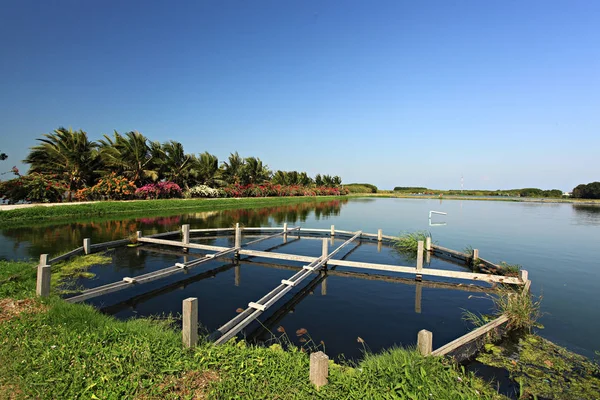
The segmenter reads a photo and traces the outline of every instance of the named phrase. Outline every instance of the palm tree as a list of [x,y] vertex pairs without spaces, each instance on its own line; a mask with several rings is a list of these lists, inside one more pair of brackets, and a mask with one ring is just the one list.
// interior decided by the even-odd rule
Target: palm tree
[[283,171],[279,170],[277,171],[276,171],[272,178],[271,182],[274,184],[283,185],[287,185],[287,173]]
[[106,166],[113,171],[125,176],[134,182],[137,186],[141,186],[142,183],[149,180],[157,180],[159,177],[159,172],[153,162],[153,158],[146,137],[137,131],[127,132],[124,136],[115,131],[114,134],[114,140],[105,134],[104,139],[100,141],[100,152]]
[[207,152],[203,152],[205,153],[200,154],[198,158],[195,158],[195,168],[197,175],[198,182],[202,184],[206,185],[210,187],[222,186],[223,182],[220,178],[220,171],[218,165],[218,158],[215,156]]
[[101,166],[101,160],[97,148],[97,143],[88,139],[86,131],[81,130],[77,131],[60,127],[52,133],[44,134],[43,138],[37,139],[42,143],[31,148],[31,152],[23,162],[31,165],[29,172],[35,172],[45,174],[56,174],[66,183],[69,189],[68,196],[68,201],[72,200],[72,192],[94,182],[95,171]]
[[318,173],[315,177],[314,181],[316,186],[323,186],[324,184],[322,176],[319,174]]
[[222,175],[223,179],[230,184],[241,183],[242,177],[242,170],[244,166],[244,161],[237,151],[235,153],[231,153],[226,162],[224,161],[221,167]]
[[329,175],[324,175],[322,176],[323,186],[329,187],[333,187],[334,186],[333,182],[333,178]]
[[310,178],[306,172],[301,172],[298,176],[298,180],[300,185],[307,186],[311,185],[313,182],[312,178]]
[[272,172],[269,170],[267,165],[263,165],[263,163],[259,158],[251,157],[247,157],[245,161],[244,165],[242,169],[242,179],[244,183],[249,184],[253,184],[262,183],[270,179]]
[[193,168],[194,167],[194,163],[190,155],[186,155],[182,144],[171,140],[171,141],[163,144],[162,148],[164,153],[164,157],[160,162],[164,176],[168,180],[177,184],[182,188],[189,189],[189,185],[195,177],[196,173]]

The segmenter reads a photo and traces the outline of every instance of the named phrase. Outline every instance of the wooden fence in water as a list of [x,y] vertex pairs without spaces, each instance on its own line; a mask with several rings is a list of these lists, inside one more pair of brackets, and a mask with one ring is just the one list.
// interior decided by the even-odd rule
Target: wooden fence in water
[[[383,271],[413,275],[416,284],[429,283],[443,285],[459,285],[441,282],[422,282],[423,276],[430,276],[499,284],[522,285],[524,290],[528,291],[531,283],[525,270],[520,271],[518,278],[498,274],[503,271],[502,267],[479,257],[479,253],[476,248],[471,255],[432,244],[430,239],[418,242],[416,266],[407,266],[350,261],[334,257],[349,245],[367,241],[377,242],[379,247],[383,243],[393,244],[397,237],[383,235],[381,228],[376,234],[338,230],[332,225],[330,229],[288,228],[287,223],[282,227],[241,227],[237,223],[235,228],[190,229],[189,225],[183,225],[181,230],[145,236],[139,231],[133,241],[143,243],[180,248],[187,252],[192,249],[210,252],[193,260],[175,264],[157,271],[132,277],[125,277],[120,281],[87,290],[65,300],[72,303],[78,302],[163,278],[191,269],[214,260],[230,256],[237,260],[246,255],[248,263],[252,257],[304,263],[301,268],[282,266],[297,271],[257,301],[249,301],[247,308],[222,326],[210,336],[218,344],[224,343],[236,335],[310,275],[322,271],[328,274],[356,274],[343,271],[326,270],[327,266],[376,271]],[[508,321],[507,316],[502,316],[437,349],[432,351],[432,333],[424,330],[418,333],[417,347],[422,354],[437,356],[459,354],[461,349],[473,344],[492,331],[501,329]],[[125,239],[91,245],[91,239],[84,239],[83,246],[49,260],[46,254],[41,255],[38,270],[37,294],[46,297],[50,291],[50,265],[74,256],[130,243],[132,239]],[[291,242],[290,236],[322,240],[322,250],[320,256],[309,256],[254,250],[248,247],[266,240],[282,237],[284,242],[276,248]],[[432,256],[439,256],[468,265],[475,259],[479,260],[485,270],[493,273],[482,273],[424,268],[424,253],[427,260]],[[186,346],[194,346],[197,340],[197,299],[184,299],[183,308],[183,339]],[[190,242],[190,235],[219,235],[234,233],[234,247],[228,247],[209,245]],[[311,372],[313,368],[313,357],[321,367],[314,367],[316,371],[322,371],[323,355],[318,357],[311,356]],[[341,244],[329,252],[329,240],[333,244],[333,238],[347,239]],[[259,238],[242,244],[243,231],[247,237],[259,234]],[[315,385],[322,381],[319,373],[315,372]],[[407,279],[381,275],[378,279]],[[171,239],[180,235],[182,240]]]

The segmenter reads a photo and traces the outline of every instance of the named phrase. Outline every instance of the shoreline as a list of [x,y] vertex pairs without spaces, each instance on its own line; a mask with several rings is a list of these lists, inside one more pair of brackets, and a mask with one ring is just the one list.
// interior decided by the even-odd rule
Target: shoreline
[[446,195],[440,197],[439,195],[415,195],[405,194],[383,193],[368,193],[360,194],[350,194],[346,196],[351,198],[366,197],[393,198],[416,199],[452,200],[486,201],[520,202],[540,203],[561,204],[572,204],[581,205],[600,206],[600,199],[576,199],[542,198],[511,197],[493,196],[468,196]]

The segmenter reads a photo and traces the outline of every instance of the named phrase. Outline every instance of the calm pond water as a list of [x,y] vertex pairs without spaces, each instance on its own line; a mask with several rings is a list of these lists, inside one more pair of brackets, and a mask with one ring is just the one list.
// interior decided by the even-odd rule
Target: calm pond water
[[[67,224],[50,224],[0,230],[0,258],[37,258],[40,253],[56,254],[80,246],[83,238],[91,237],[94,243],[122,238],[140,229],[146,234],[176,230],[181,224],[188,223],[194,228],[231,227],[236,221],[246,226],[279,226],[285,223],[311,228],[327,228],[333,224],[339,229],[375,233],[379,227],[387,234],[396,235],[403,231],[429,230],[435,243],[458,250],[470,246],[480,250],[480,256],[492,261],[520,264],[529,271],[533,293],[543,296],[542,336],[591,358],[600,347],[600,321],[596,295],[600,284],[599,264],[595,256],[600,240],[600,207],[565,204],[415,199],[364,198],[258,209],[179,214],[137,219],[80,221]],[[394,345],[413,345],[419,329],[428,329],[434,333],[435,348],[471,329],[461,318],[464,309],[486,313],[492,304],[485,294],[416,284],[410,279],[366,279],[347,275],[346,271],[401,277],[390,273],[339,268],[327,277],[325,286],[322,275],[307,279],[261,317],[261,322],[278,336],[277,327],[282,326],[292,341],[300,343],[294,332],[304,327],[316,343],[324,341],[327,354],[359,357],[363,348],[356,338],[361,337],[373,352]],[[285,268],[295,264],[264,265],[275,261],[255,258],[237,267],[228,260],[214,261],[189,272],[95,299],[91,303],[120,318],[180,312],[182,299],[198,296],[200,320],[208,332],[213,330],[236,315],[236,310],[261,297],[295,272]],[[91,267],[97,278],[80,283],[89,288],[169,266],[185,259],[172,248],[142,246],[135,248],[120,248],[111,251],[112,265]],[[408,265],[416,263],[385,247],[379,249],[375,243],[364,243],[357,247],[350,245],[339,255],[349,260]],[[297,239],[290,237],[287,245],[277,248],[277,252],[320,255],[321,242],[307,238]],[[253,324],[244,333],[250,339],[267,340],[270,336],[260,324]],[[282,238],[263,241],[252,248],[263,250],[282,245]],[[430,267],[458,270],[462,267],[434,258]],[[228,237],[193,240],[227,246],[233,245]],[[442,211],[448,215],[434,215],[430,226],[428,216],[429,210]],[[344,241],[336,239],[335,246]]]

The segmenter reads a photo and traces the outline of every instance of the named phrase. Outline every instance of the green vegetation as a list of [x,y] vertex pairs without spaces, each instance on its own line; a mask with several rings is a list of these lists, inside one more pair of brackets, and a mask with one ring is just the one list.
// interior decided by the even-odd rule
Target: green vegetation
[[519,189],[499,190],[443,190],[431,189],[423,187],[394,187],[394,193],[413,194],[440,195],[461,196],[487,196],[524,197],[547,198],[560,198],[564,195],[560,189],[545,190],[537,188],[525,188]]
[[[24,162],[30,164],[29,175],[22,176],[16,168],[11,171],[17,178],[0,183],[0,197],[12,202],[53,202],[79,200],[109,200],[113,199],[194,197],[194,193],[198,195],[214,193],[216,197],[308,196],[321,195],[338,195],[348,193],[341,187],[342,179],[338,176],[317,174],[313,180],[306,172],[288,171],[278,171],[274,174],[258,157],[242,157],[235,151],[220,166],[217,157],[206,152],[198,155],[186,154],[181,143],[174,141],[162,143],[150,141],[142,134],[134,131],[121,134],[117,132],[98,141],[90,141],[85,131],[61,128],[39,138],[40,144],[32,147]],[[196,190],[192,193],[187,193],[199,184],[213,190]]]
[[509,264],[505,262],[501,262],[500,265],[502,274],[506,276],[519,276],[519,272],[521,271],[522,267],[521,265],[517,264]]
[[395,249],[404,255],[410,257],[416,257],[418,248],[418,242],[421,241],[425,242],[428,237],[431,238],[430,232],[426,231],[417,231],[410,233],[404,233],[400,234],[398,238],[394,244]]
[[36,278],[37,271],[34,264],[28,262],[0,260],[0,298],[6,298],[21,299],[35,296]]
[[587,184],[581,184],[574,188],[572,194],[573,198],[592,199],[600,199],[600,182],[594,182]]
[[102,253],[95,253],[93,254],[85,255],[71,258],[53,265],[51,269],[51,286],[58,294],[64,294],[78,292],[81,288],[76,287],[75,282],[77,278],[92,278],[96,275],[87,271],[91,266],[98,265],[108,264],[112,262],[112,258]]
[[319,203],[325,201],[330,201],[336,197],[290,197],[278,198],[250,198],[236,199],[232,198],[220,199],[175,199],[144,201],[146,200],[132,201],[99,202],[84,204],[73,204],[48,207],[41,206],[9,210],[0,212],[0,224],[21,225],[50,220],[85,217],[86,219],[108,215],[118,215],[130,217],[139,216],[146,216],[153,212],[162,215],[172,210],[195,212],[232,209],[267,207],[277,205],[304,203]]
[[600,399],[600,369],[598,365],[579,355],[575,354],[536,335],[528,334],[520,338],[515,346],[514,340],[510,340],[494,345],[486,346],[486,351],[479,354],[476,359],[486,365],[506,369],[513,380],[520,384],[520,399],[527,399],[543,398],[560,400],[583,399]]
[[508,318],[507,328],[510,330],[524,330],[530,332],[535,327],[541,327],[537,322],[541,315],[540,307],[541,305],[541,298],[536,298],[527,291],[523,291],[521,287],[514,288],[510,287],[500,287],[495,294],[485,294],[493,303],[494,307],[494,311],[492,315],[477,315],[469,311],[463,312],[463,319],[477,326],[481,326],[490,321],[502,315],[506,315]]
[[414,193],[424,193],[429,191],[430,190],[424,187],[394,187],[393,191],[398,191]]
[[349,193],[375,193],[379,192],[377,186],[371,184],[363,183],[354,183],[350,184],[347,184],[343,186],[347,189],[348,189]]
[[340,365],[330,362],[329,384],[317,391],[308,381],[309,356],[293,346],[285,350],[278,344],[268,347],[257,347],[234,341],[220,347],[202,341],[195,350],[182,349],[180,332],[172,325],[173,319],[134,319],[124,322],[100,313],[90,306],[67,303],[55,297],[44,300],[32,300],[35,284],[35,264],[1,261],[0,266],[0,344],[0,398],[16,399],[35,398],[43,399],[72,398],[106,399],[111,398],[139,399],[178,398],[281,398],[310,399],[314,398],[347,399],[379,398],[446,399],[502,399],[490,386],[473,375],[462,372],[448,360],[432,357],[424,358],[412,349],[390,349],[378,355],[367,354],[360,363]]

